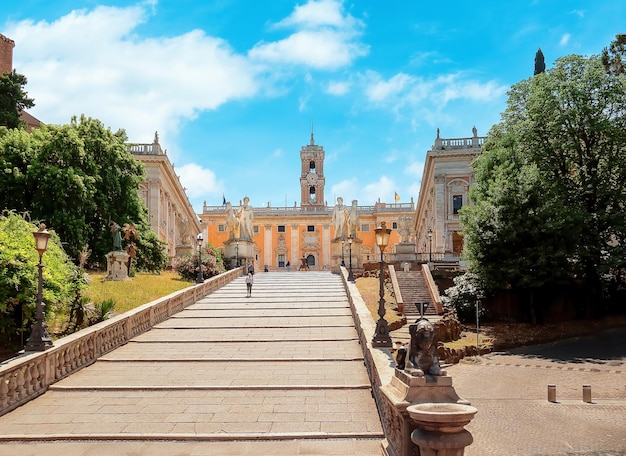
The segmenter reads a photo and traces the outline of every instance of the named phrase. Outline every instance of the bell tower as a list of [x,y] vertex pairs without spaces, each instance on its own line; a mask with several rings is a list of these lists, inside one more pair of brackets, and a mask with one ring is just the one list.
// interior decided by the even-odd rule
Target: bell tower
[[301,164],[301,175],[300,179],[301,191],[301,208],[304,210],[314,210],[325,207],[324,194],[325,181],[324,172],[324,151],[323,146],[315,145],[313,130],[311,134],[310,144],[302,147],[300,152]]

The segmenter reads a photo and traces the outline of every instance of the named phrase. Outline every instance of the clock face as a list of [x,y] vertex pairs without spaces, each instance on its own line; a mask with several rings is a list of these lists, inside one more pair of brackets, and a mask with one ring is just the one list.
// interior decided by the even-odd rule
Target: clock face
[[313,185],[313,184],[317,183],[318,179],[318,178],[317,174],[313,173],[309,173],[306,179],[308,183]]

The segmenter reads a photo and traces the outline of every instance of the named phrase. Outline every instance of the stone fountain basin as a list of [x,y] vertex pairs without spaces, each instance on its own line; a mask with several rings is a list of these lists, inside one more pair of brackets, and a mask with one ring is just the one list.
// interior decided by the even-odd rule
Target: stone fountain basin
[[459,432],[472,420],[477,411],[475,407],[469,405],[454,403],[422,403],[411,405],[406,409],[411,419],[415,421],[420,428],[430,431],[435,431],[447,433],[452,432]]

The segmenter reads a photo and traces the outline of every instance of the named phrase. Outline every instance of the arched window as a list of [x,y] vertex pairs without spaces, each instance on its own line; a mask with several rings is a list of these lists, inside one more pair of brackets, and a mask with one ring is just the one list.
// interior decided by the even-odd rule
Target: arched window
[[309,195],[310,193],[309,199],[310,203],[315,203],[316,201],[316,188],[313,186],[312,185],[309,189]]
[[309,166],[309,172],[313,173],[317,172],[316,171],[315,161],[310,161]]

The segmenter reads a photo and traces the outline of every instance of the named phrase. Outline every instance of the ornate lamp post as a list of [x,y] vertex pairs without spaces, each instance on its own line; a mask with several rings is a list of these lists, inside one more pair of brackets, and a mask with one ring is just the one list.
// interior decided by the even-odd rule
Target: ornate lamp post
[[196,279],[196,284],[199,284],[204,283],[204,278],[202,272],[202,265],[201,250],[203,242],[203,237],[201,232],[197,235],[198,257],[198,271]]
[[345,267],[344,254],[344,247],[345,241],[343,238],[341,241],[341,249],[342,247],[341,254],[341,266],[344,267]]
[[353,239],[351,234],[348,238],[349,252],[349,270],[348,281],[350,281],[354,282],[355,280],[352,269],[352,247]]
[[48,333],[45,321],[45,315],[42,290],[43,280],[42,271],[44,266],[42,262],[42,257],[47,249],[48,241],[51,235],[46,229],[45,225],[41,224],[38,231],[33,232],[35,240],[36,248],[39,254],[38,273],[38,286],[35,321],[32,327],[30,336],[27,340],[25,347],[25,351],[43,351],[53,346],[53,343]]
[[236,267],[239,267],[238,249],[239,247],[239,240],[237,240],[236,243]]
[[381,221],[381,226],[375,230],[376,243],[381,251],[380,272],[379,308],[378,311],[379,319],[376,323],[375,333],[372,340],[372,347],[392,347],[392,341],[389,332],[388,324],[384,317],[386,313],[384,295],[384,259],[383,257],[384,251],[388,244],[391,231],[391,229],[386,228],[386,223]]
[[429,228],[427,233],[429,240],[429,263],[432,263],[432,241],[433,233],[432,229]]

